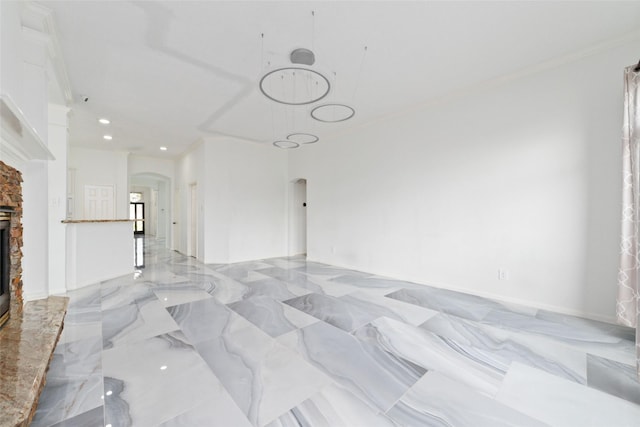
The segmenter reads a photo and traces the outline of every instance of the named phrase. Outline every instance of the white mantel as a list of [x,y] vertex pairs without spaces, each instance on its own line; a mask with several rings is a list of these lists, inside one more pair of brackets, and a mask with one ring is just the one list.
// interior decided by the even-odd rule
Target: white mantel
[[8,94],[0,94],[0,159],[6,163],[16,166],[21,166],[26,162],[32,160],[55,160],[54,156],[47,147],[35,129],[29,122],[25,115]]

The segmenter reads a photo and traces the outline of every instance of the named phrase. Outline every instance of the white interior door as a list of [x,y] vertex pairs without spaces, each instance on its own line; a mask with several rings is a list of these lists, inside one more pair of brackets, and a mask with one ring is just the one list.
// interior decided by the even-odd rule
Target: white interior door
[[198,212],[197,205],[198,207],[197,196],[197,184],[193,183],[195,184],[190,184],[190,201],[189,205],[190,207],[189,218],[188,241],[188,255],[192,256],[197,258],[198,254],[197,252],[198,230]]
[[85,219],[115,219],[114,212],[115,214],[114,190],[113,186],[84,185],[84,215]]
[[292,195],[291,199],[289,233],[290,231],[289,242],[289,255],[298,255],[307,253],[307,209],[306,205],[307,199],[307,183],[306,179],[300,179],[292,183]]

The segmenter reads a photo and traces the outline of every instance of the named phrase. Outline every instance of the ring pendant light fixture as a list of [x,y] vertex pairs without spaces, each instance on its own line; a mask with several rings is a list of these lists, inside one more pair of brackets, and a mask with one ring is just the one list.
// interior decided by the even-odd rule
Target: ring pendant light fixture
[[286,67],[271,71],[264,75],[260,81],[260,90],[265,96],[273,101],[283,104],[290,105],[304,105],[313,103],[318,101],[325,97],[330,91],[330,83],[328,79],[318,72],[308,69],[297,67]]
[[343,104],[325,104],[314,108],[311,112],[311,116],[316,120],[327,123],[334,123],[348,120],[355,115],[355,111],[353,108]]
[[281,140],[273,142],[273,145],[279,148],[284,149],[290,149],[297,148],[299,147],[299,143],[293,141],[285,140]]
[[[332,84],[329,79],[319,72],[308,68],[314,65],[316,60],[314,52],[315,24],[315,12],[311,11],[312,25],[311,49],[303,48],[297,48],[290,52],[289,58],[293,66],[279,68],[268,72],[260,79],[259,87],[264,96],[274,102],[290,106],[296,106],[313,104],[325,98],[332,89]],[[354,108],[344,104],[332,102],[315,107],[311,110],[310,115],[315,120],[326,123],[336,123],[351,119],[355,114]],[[286,139],[276,139],[272,144],[278,148],[287,149],[297,148],[305,144],[312,144],[318,142],[320,138],[312,133],[300,132],[295,132],[287,135]],[[358,73],[357,81],[361,76],[367,49],[365,45]],[[262,65],[264,63],[264,32],[261,36]],[[292,127],[295,128],[295,115],[291,109]],[[356,84],[353,95],[354,100],[357,92],[358,84]]]
[[293,133],[287,136],[287,140],[295,142],[299,144],[311,144],[316,142],[319,141],[319,137],[315,135],[307,133]]

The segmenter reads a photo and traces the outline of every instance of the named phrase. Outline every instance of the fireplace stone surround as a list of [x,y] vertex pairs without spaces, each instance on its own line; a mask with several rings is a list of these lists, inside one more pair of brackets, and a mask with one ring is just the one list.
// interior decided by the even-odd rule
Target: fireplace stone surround
[[11,303],[10,308],[10,312],[21,312],[23,303],[22,292],[22,267],[21,262],[22,258],[23,230],[21,221],[22,213],[22,191],[21,189],[22,177],[20,172],[0,161],[0,209],[4,211],[10,211],[11,215],[9,233],[10,261],[9,290]]

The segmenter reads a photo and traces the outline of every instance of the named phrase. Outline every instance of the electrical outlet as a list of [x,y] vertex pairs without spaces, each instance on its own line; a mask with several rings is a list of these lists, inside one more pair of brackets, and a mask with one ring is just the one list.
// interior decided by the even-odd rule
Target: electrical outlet
[[509,271],[505,269],[498,269],[498,280],[509,280]]

